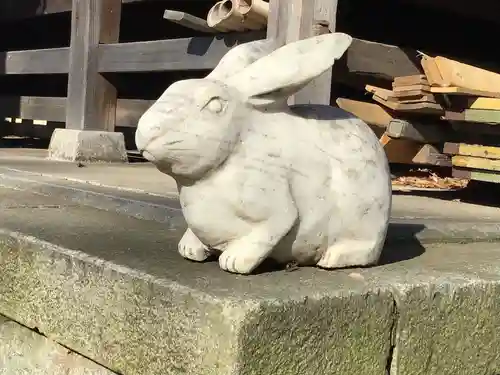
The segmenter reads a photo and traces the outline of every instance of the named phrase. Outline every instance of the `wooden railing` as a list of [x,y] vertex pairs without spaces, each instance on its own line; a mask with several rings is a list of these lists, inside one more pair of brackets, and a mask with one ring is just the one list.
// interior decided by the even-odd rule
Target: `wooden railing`
[[[0,22],[14,22],[21,19],[71,11],[71,42],[69,47],[18,51],[0,52],[0,75],[25,75],[28,81],[30,75],[68,74],[67,97],[40,97],[26,96],[0,97],[0,117],[17,117],[25,119],[38,119],[64,123],[67,128],[85,130],[97,130],[114,131],[116,127],[135,127],[139,118],[151,104],[152,100],[128,99],[118,99],[117,90],[102,74],[109,73],[188,71],[210,70],[216,66],[222,56],[230,49],[240,43],[266,37],[266,32],[250,32],[235,34],[209,34],[184,38],[124,43],[119,42],[121,11],[124,3],[146,3],[151,0],[41,0],[35,6],[31,0],[31,8],[22,7],[23,1],[3,0],[0,10]],[[335,68],[335,80],[348,80],[355,85],[355,75],[377,79],[391,79],[396,76],[415,74],[419,71],[418,63],[407,52],[395,47],[356,39],[344,58]],[[317,25],[334,30],[336,0],[271,0],[267,37],[274,38],[283,43],[312,35]],[[332,77],[330,72],[295,97],[295,102],[329,103]],[[289,19],[290,10],[302,9],[302,13]],[[190,3],[207,3],[207,0],[183,0]],[[171,0],[158,1],[168,8]],[[137,27],[148,20],[137,19]],[[313,11],[313,5],[323,4],[316,7],[318,14]]]

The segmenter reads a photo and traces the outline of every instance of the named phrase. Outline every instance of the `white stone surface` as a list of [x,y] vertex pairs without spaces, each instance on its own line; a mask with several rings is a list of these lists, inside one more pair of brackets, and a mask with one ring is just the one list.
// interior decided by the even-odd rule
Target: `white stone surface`
[[335,33],[315,37],[289,44],[271,52],[269,45],[257,42],[240,45],[227,54],[219,66],[207,78],[179,81],[170,86],[159,99],[141,118],[136,133],[136,146],[159,170],[176,178],[184,216],[190,228],[179,244],[179,251],[184,257],[198,261],[206,259],[211,249],[220,250],[219,265],[226,271],[245,274],[250,273],[268,257],[283,263],[293,262],[329,268],[371,264],[378,260],[386,236],[391,205],[391,186],[387,158],[377,138],[365,123],[339,108],[315,105],[287,107],[286,99],[332,66],[351,44],[352,38],[345,34]]
[[79,162],[128,162],[123,133],[85,130],[63,129],[55,129],[51,138],[49,148],[48,159],[53,160]]

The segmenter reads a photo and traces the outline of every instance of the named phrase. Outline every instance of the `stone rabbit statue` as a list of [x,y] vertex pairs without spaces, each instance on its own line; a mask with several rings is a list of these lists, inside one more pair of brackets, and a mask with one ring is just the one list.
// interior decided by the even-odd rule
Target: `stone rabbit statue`
[[287,106],[287,98],[329,69],[344,53],[352,42],[352,37],[341,33],[331,33],[295,42],[275,49],[272,41],[257,41],[239,45],[227,53],[213,72],[203,79],[190,79],[173,83],[140,119],[136,133],[136,145],[143,155],[161,171],[175,178],[179,190],[181,206],[188,228],[177,246],[182,257],[202,262],[215,250],[220,250],[219,263],[222,270],[248,275],[268,257],[285,264],[314,265],[329,269],[351,266],[369,265],[378,261],[386,237],[391,207],[391,185],[387,158],[376,136],[364,122],[339,108],[319,105]]

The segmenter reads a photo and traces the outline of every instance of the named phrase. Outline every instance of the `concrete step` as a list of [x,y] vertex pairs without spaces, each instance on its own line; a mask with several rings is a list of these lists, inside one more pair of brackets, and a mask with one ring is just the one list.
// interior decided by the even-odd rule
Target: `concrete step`
[[[175,227],[185,225],[177,195],[173,190],[165,195],[160,195],[153,188],[148,191],[133,188],[133,182],[137,168],[126,169],[123,165],[110,167],[110,175],[116,173],[120,175],[128,170],[127,178],[122,176],[120,181],[128,184],[109,185],[101,182],[113,183],[113,181],[104,179],[105,174],[100,165],[87,167],[85,175],[88,180],[74,177],[73,170],[79,168],[67,163],[55,163],[38,160],[30,164],[45,166],[35,173],[31,168],[22,169],[0,166],[0,186],[20,190],[47,197],[55,196],[77,204],[128,215],[140,219],[156,221]],[[392,217],[387,239],[388,242],[416,242],[423,243],[442,242],[487,241],[500,240],[500,209],[418,196],[402,196],[394,195]],[[51,164],[56,165],[59,172],[49,173],[48,169]],[[156,172],[147,167],[148,173],[138,174],[143,178]],[[113,168],[118,168],[119,172],[112,172]],[[158,183],[151,177],[152,183]]]
[[0,270],[0,313],[29,328],[35,328],[51,340],[116,372],[126,374],[296,374],[307,375],[328,374],[385,375],[389,369],[391,375],[447,375],[494,374],[500,371],[500,247],[497,243],[449,244],[394,244],[386,247],[381,264],[371,268],[328,271],[303,267],[292,272],[263,267],[255,276],[238,276],[221,271],[216,262],[192,263],[177,255],[176,244],[182,233],[182,223],[171,225],[80,205],[57,196],[36,195],[29,191],[0,188]]

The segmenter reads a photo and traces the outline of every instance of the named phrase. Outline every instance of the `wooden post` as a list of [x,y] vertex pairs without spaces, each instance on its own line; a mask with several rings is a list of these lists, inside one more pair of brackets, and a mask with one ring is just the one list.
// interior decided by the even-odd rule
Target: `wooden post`
[[[270,0],[270,11],[268,23],[267,37],[275,39],[282,45],[312,36],[335,31],[337,0]],[[289,100],[289,104],[330,104],[332,74],[330,69],[307,86],[295,95]]]
[[121,14],[121,0],[72,0],[72,12],[70,58],[68,85],[68,96],[66,114],[66,128],[80,130],[114,131],[117,99],[116,89],[98,72],[98,49],[99,43],[116,43],[119,39],[119,30]]

